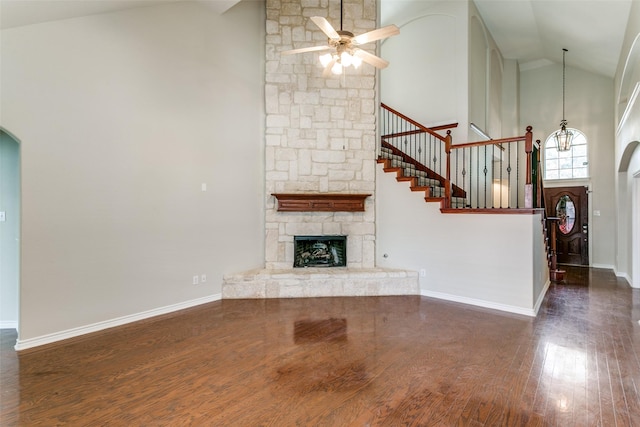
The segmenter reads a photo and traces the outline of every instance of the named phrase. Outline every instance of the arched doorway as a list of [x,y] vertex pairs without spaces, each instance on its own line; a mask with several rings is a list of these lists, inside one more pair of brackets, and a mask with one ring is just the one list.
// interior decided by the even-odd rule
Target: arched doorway
[[640,288],[640,141],[633,141],[626,145],[621,155],[618,167],[618,198],[617,202],[618,218],[618,230],[617,255],[620,270],[634,288]]
[[18,140],[0,127],[0,262],[0,328],[6,329],[10,328],[17,329],[19,316],[19,277],[20,255],[20,146]]

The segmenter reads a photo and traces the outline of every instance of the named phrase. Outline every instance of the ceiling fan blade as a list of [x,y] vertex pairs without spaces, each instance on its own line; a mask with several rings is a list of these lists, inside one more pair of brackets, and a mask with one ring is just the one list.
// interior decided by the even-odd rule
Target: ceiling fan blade
[[316,46],[312,47],[309,47],[290,50],[285,51],[281,52],[281,55],[288,55],[300,53],[316,51],[320,51],[332,49],[330,46]]
[[375,41],[392,36],[396,35],[400,33],[400,31],[398,27],[394,25],[390,25],[356,36],[353,40],[354,44],[363,44]]
[[357,48],[353,54],[354,56],[359,57],[363,61],[377,68],[381,69],[386,68],[389,64],[389,62],[377,56],[363,50]]
[[335,65],[336,61],[335,59],[332,59],[327,65],[324,69],[322,74],[325,78],[330,76],[332,71],[333,66]]
[[330,39],[335,40],[340,40],[340,36],[330,23],[323,17],[314,16],[310,18]]

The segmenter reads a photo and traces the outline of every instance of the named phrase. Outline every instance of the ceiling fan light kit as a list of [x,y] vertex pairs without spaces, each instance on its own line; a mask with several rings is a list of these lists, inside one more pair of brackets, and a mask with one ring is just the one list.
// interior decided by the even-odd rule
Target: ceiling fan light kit
[[356,36],[351,32],[342,30],[343,7],[341,2],[340,31],[335,30],[325,17],[314,16],[309,19],[328,37],[328,45],[302,48],[284,51],[280,54],[285,55],[318,51],[331,51],[320,55],[319,60],[324,69],[323,76],[343,74],[344,69],[353,66],[356,70],[364,62],[380,69],[387,67],[389,62],[356,46],[377,41],[400,33],[396,25],[387,26]]
[[356,69],[358,69],[362,63],[362,59],[356,55],[355,49],[349,47],[349,41],[354,37],[352,33],[345,31],[339,31],[336,33],[340,36],[340,40],[335,40],[329,39],[329,45],[336,50],[332,53],[327,53],[320,55],[319,59],[321,64],[325,69],[325,73],[328,69],[334,74],[338,75],[342,73],[344,67],[352,66]]

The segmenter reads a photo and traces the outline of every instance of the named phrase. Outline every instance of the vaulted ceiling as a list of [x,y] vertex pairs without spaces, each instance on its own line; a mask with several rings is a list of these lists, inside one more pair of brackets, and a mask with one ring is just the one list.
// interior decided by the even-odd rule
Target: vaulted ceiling
[[206,5],[217,13],[223,13],[241,0],[0,0],[0,28],[4,29],[43,22],[73,18],[84,16],[111,12],[119,10],[153,6],[163,4],[184,1],[196,1]]
[[614,77],[628,21],[632,0],[474,0],[481,15],[504,57],[510,59],[517,59],[523,68],[543,65],[549,61],[562,62],[562,48],[568,49],[566,60],[567,65],[610,77]]
[[[569,49],[566,59],[568,65],[613,78],[620,53],[632,1],[640,0],[473,0],[505,58],[518,60],[522,67],[533,67],[551,62],[562,62],[562,48]],[[37,23],[108,12],[122,9],[142,7],[187,0],[0,0],[0,28],[8,28]],[[194,0],[206,5],[221,14],[240,0]],[[380,0],[387,3],[396,3],[394,7],[403,7],[404,0]]]

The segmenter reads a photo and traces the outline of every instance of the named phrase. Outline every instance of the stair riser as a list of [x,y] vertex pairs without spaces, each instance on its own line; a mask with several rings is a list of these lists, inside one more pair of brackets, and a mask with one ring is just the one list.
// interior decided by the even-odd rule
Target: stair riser
[[[429,189],[428,198],[445,198],[445,190],[442,186],[439,180],[432,179],[428,178],[428,174],[423,171],[417,170],[414,165],[403,161],[403,157],[393,154],[390,149],[382,148],[381,151],[380,158],[383,159],[389,160],[390,166],[394,168],[399,168],[402,170],[398,178],[404,178],[398,180],[406,181],[406,178],[415,178],[415,185],[418,187],[428,187]],[[466,202],[465,198],[453,197],[451,199],[451,208],[462,208],[466,207]]]

